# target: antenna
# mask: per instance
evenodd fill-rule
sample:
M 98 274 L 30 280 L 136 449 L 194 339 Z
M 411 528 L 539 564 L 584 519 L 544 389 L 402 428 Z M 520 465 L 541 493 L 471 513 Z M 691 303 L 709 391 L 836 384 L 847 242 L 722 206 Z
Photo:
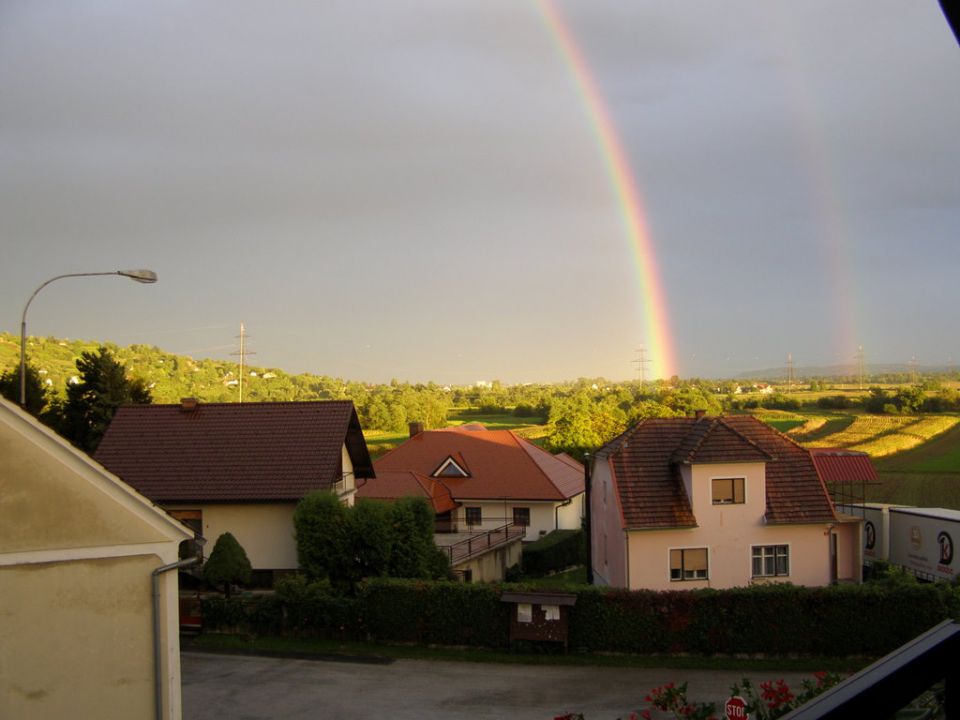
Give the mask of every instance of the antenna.
M 240 342 L 239 347 L 239 351 L 231 353 L 231 355 L 239 355 L 239 403 L 242 404 L 243 398 L 244 365 L 245 357 L 257 353 L 245 349 L 245 342 L 246 334 L 244 325 L 241 321 L 240 326 L 240 333 L 238 337 Z
M 641 386 L 645 384 L 646 378 L 646 366 L 651 362 L 646 356 L 646 350 L 642 344 L 637 351 L 638 355 L 637 359 L 633 360 L 633 363 L 638 365 L 638 373 Z

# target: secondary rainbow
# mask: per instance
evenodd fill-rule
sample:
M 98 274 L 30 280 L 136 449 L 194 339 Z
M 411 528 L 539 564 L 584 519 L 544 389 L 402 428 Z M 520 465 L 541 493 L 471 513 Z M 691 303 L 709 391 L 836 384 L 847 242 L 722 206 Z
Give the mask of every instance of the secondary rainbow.
M 677 372 L 674 348 L 669 329 L 666 302 L 653 245 L 639 191 L 627 157 L 602 94 L 585 58 L 571 31 L 553 0 L 535 0 L 558 50 L 569 70 L 578 93 L 581 97 L 611 184 L 617 200 L 624 228 L 637 271 L 645 340 L 651 363 L 651 377 L 669 377 Z

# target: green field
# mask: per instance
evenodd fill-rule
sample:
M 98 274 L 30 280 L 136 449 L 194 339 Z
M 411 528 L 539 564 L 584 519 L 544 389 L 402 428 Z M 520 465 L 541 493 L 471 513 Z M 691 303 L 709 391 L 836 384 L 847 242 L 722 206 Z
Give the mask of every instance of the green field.
M 483 424 L 488 430 L 511 430 L 530 441 L 538 444 L 548 433 L 547 426 L 531 422 L 538 418 L 519 418 L 511 414 L 480 414 L 465 408 L 454 408 L 448 415 L 448 428 L 473 423 Z M 408 431 L 392 431 L 364 430 L 364 434 L 371 456 L 375 459 L 402 443 L 410 436 Z

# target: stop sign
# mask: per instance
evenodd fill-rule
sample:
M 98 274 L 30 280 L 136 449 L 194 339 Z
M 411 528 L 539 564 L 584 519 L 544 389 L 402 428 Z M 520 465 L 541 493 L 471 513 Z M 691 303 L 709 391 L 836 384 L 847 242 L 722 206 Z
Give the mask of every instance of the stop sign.
M 747 720 L 748 716 L 746 710 L 746 701 L 741 696 L 733 696 L 726 701 L 725 706 L 725 716 L 727 720 Z

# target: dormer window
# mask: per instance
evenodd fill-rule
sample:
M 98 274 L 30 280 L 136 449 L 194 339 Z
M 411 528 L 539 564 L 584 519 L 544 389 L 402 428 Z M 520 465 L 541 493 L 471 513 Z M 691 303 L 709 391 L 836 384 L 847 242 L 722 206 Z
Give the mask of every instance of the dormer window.
M 469 477 L 469 473 L 456 462 L 452 457 L 448 457 L 433 474 L 433 477 L 459 478 L 464 478 Z
M 745 478 L 741 477 L 733 478 L 716 478 L 712 479 L 712 503 L 715 505 L 732 504 L 743 504 L 745 501 Z

